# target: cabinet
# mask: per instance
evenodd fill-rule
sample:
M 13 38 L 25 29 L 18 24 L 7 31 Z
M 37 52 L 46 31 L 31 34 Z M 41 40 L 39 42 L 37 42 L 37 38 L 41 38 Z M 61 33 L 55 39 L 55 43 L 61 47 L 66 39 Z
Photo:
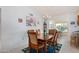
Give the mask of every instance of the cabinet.
M 79 27 L 79 14 L 77 17 L 77 24 Z

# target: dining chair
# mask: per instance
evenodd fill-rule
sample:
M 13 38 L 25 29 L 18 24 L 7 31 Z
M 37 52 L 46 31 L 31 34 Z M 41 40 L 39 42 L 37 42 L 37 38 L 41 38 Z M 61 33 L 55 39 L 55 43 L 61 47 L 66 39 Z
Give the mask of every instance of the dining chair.
M 44 44 L 42 43 L 38 43 L 37 34 L 36 32 L 28 32 L 29 41 L 29 45 L 30 51 L 30 53 L 32 48 L 34 48 L 36 51 L 38 53 L 40 49 L 44 47 Z
M 77 33 L 72 35 L 71 34 L 71 39 L 70 41 L 71 47 L 72 45 L 76 47 L 76 48 L 79 47 L 79 34 Z
M 54 45 L 55 41 L 56 43 L 57 35 L 57 30 L 55 29 L 49 29 L 49 35 L 53 35 L 52 39 L 48 40 L 48 44 L 50 44 Z
M 71 35 L 70 44 L 72 46 L 76 46 L 76 38 L 77 40 L 76 35 L 77 34 L 73 35 L 75 34 Z
M 57 32 L 54 39 L 54 45 L 57 45 L 58 42 L 57 41 L 59 34 L 59 32 Z
M 76 43 L 76 47 L 79 47 L 79 33 L 77 33 L 76 39 L 77 45 Z

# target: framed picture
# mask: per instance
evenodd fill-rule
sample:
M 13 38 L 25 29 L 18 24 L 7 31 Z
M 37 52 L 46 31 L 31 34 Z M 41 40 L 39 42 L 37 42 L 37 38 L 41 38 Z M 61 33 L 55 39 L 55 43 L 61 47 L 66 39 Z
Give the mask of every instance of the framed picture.
M 36 19 L 32 16 L 26 16 L 26 26 L 36 26 Z
M 18 23 L 22 23 L 23 22 L 22 18 L 18 18 Z
M 71 23 L 72 25 L 75 24 L 75 21 L 72 21 Z

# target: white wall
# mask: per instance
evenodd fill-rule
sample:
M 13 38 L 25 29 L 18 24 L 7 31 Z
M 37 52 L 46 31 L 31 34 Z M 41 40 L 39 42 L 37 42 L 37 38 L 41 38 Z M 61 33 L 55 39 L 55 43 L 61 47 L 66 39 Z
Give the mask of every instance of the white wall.
M 0 44 L 1 42 L 1 7 L 0 9 Z M 1 48 L 1 43 L 0 45 L 0 50 Z
M 73 14 L 72 13 L 69 17 L 70 21 L 70 23 L 73 21 L 76 23 L 72 25 L 71 23 L 70 26 L 70 28 L 69 26 L 70 30 L 70 34 L 71 33 L 78 30 L 77 27 L 77 18 L 76 20 L 77 15 Z
M 2 9 L 2 24 L 1 22 L 2 28 L 2 39 L 1 40 L 2 44 L 1 42 L 2 46 L 2 51 L 4 51 L 8 50 L 22 46 L 23 47 L 27 47 L 28 45 L 28 38 L 26 38 L 27 34 L 26 30 L 27 32 L 27 30 L 33 28 L 31 29 L 35 28 L 34 29 L 40 28 L 42 30 L 43 29 L 42 25 L 41 21 L 42 23 L 42 18 L 40 16 L 37 12 L 38 11 L 36 11 L 29 7 L 1 7 Z M 38 27 L 28 27 L 27 28 L 26 23 L 25 19 L 26 21 L 26 16 L 30 14 L 28 13 L 33 13 L 35 18 L 38 19 L 36 20 L 40 22 L 40 24 L 36 26 Z M 23 19 L 23 23 L 18 23 L 17 19 L 18 21 L 18 18 L 22 18 Z

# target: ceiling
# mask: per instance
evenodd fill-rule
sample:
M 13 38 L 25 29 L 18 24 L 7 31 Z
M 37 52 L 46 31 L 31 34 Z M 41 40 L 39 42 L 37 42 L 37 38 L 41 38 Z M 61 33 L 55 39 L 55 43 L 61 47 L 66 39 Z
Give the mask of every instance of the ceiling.
M 73 13 L 79 11 L 79 7 L 77 6 L 36 6 L 32 7 L 34 9 L 39 13 L 42 15 L 54 16 L 61 15 L 69 13 Z

